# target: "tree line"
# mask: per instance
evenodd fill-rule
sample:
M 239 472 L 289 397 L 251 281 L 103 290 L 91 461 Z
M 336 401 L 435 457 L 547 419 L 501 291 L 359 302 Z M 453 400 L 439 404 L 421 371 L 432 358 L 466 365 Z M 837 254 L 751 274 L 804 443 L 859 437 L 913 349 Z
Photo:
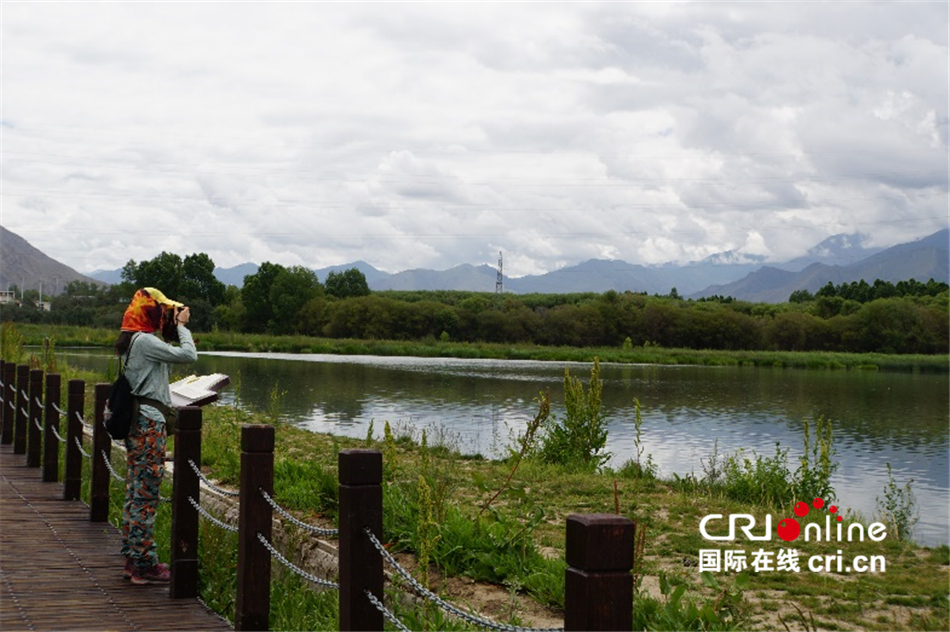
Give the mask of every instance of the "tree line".
M 836 286 L 830 281 L 813 295 L 807 290 L 796 290 L 789 296 L 789 301 L 798 303 L 811 301 L 817 298 L 832 298 L 836 297 L 861 303 L 866 303 L 877 299 L 916 296 L 930 296 L 934 297 L 950 289 L 950 284 L 938 282 L 931 278 L 926 284 L 912 279 L 895 283 L 878 279 L 871 284 L 864 280 L 842 283 Z
M 256 273 L 245 277 L 243 287 L 226 286 L 213 276 L 214 262 L 204 253 L 183 258 L 164 252 L 152 260 L 125 264 L 121 283 L 105 287 L 87 283 L 71 282 L 63 294 L 53 298 L 51 311 L 3 306 L 3 320 L 118 328 L 124 308 L 137 287 L 153 286 L 192 307 L 192 327 L 197 331 L 221 330 L 279 335 L 292 334 L 334 338 L 512 343 L 584 347 L 653 345 L 699 349 L 734 350 L 830 351 L 934 354 L 948 352 L 948 307 L 950 292 L 946 283 L 909 281 L 827 285 L 813 295 L 795 292 L 785 304 L 754 303 L 719 296 L 697 301 L 683 299 L 674 290 L 664 296 L 630 292 L 516 295 L 458 291 L 397 291 L 371 292 L 362 273 L 356 269 L 330 274 L 322 282 L 308 268 L 264 262 Z

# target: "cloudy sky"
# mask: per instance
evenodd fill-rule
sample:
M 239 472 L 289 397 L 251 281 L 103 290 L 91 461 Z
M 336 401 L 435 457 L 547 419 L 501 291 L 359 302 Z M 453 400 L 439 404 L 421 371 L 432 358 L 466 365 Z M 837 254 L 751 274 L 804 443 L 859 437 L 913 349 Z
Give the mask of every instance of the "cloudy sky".
M 495 265 L 502 250 L 508 276 L 536 274 L 599 257 L 646 264 L 690 261 L 728 250 L 786 261 L 835 233 L 866 233 L 872 245 L 888 246 L 929 234 L 948 225 L 948 3 L 940 2 L 583 3 L 438 3 L 8 2 L 2 3 L 2 224 L 47 254 L 83 273 L 169 253 L 208 253 L 219 267 L 262 261 L 317 268 L 363 260 L 388 273 L 416 267 L 446 269 L 463 263 Z

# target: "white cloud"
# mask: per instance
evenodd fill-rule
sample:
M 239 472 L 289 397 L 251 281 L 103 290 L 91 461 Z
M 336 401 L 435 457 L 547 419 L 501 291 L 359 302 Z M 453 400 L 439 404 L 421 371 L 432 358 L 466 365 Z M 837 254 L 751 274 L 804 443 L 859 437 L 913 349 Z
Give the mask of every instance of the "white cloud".
M 82 271 L 116 267 L 167 252 L 206 252 L 221 266 L 264 261 L 319 267 L 364 260 L 391 273 L 413 267 L 447 268 L 463 263 L 494 265 L 502 249 L 510 275 L 536 274 L 599 256 L 639 263 L 686 262 L 731 249 L 781 260 L 799 255 L 833 233 L 869 233 L 879 246 L 911 239 L 947 226 L 948 9 L 945 3 L 422 3 L 87 3 L 5 3 L 2 27 L 3 224 L 58 260 Z

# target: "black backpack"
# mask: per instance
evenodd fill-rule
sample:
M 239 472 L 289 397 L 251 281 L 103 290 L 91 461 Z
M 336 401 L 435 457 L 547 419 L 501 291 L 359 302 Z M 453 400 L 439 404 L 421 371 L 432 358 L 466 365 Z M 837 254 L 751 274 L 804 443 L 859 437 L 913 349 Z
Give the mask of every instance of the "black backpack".
M 105 425 L 109 433 L 114 440 L 123 439 L 128 436 L 133 418 L 135 414 L 135 402 L 130 383 L 125 375 L 123 363 L 120 356 L 119 363 L 119 376 L 111 386 L 104 412 Z M 125 360 L 127 364 L 134 340 L 138 336 L 133 336 L 128 349 Z

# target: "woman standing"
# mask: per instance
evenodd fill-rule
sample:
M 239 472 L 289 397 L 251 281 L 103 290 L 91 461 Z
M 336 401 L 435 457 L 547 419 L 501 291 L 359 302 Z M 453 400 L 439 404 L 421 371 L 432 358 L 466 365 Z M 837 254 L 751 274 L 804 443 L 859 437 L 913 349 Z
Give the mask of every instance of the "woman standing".
M 197 352 L 191 335 L 186 326 L 190 318 L 189 308 L 168 298 L 156 288 L 144 288 L 137 291 L 124 314 L 121 331 L 116 343 L 117 354 L 126 358 L 125 369 L 136 403 L 136 410 L 129 433 L 125 440 L 127 451 L 126 497 L 123 514 L 123 542 L 122 553 L 126 558 L 124 575 L 137 585 L 170 582 L 169 566 L 158 562 L 153 532 L 161 482 L 164 475 L 166 436 L 166 419 L 172 410 L 169 383 L 169 365 L 173 363 L 188 363 L 197 360 Z M 156 335 L 161 330 L 162 338 Z

